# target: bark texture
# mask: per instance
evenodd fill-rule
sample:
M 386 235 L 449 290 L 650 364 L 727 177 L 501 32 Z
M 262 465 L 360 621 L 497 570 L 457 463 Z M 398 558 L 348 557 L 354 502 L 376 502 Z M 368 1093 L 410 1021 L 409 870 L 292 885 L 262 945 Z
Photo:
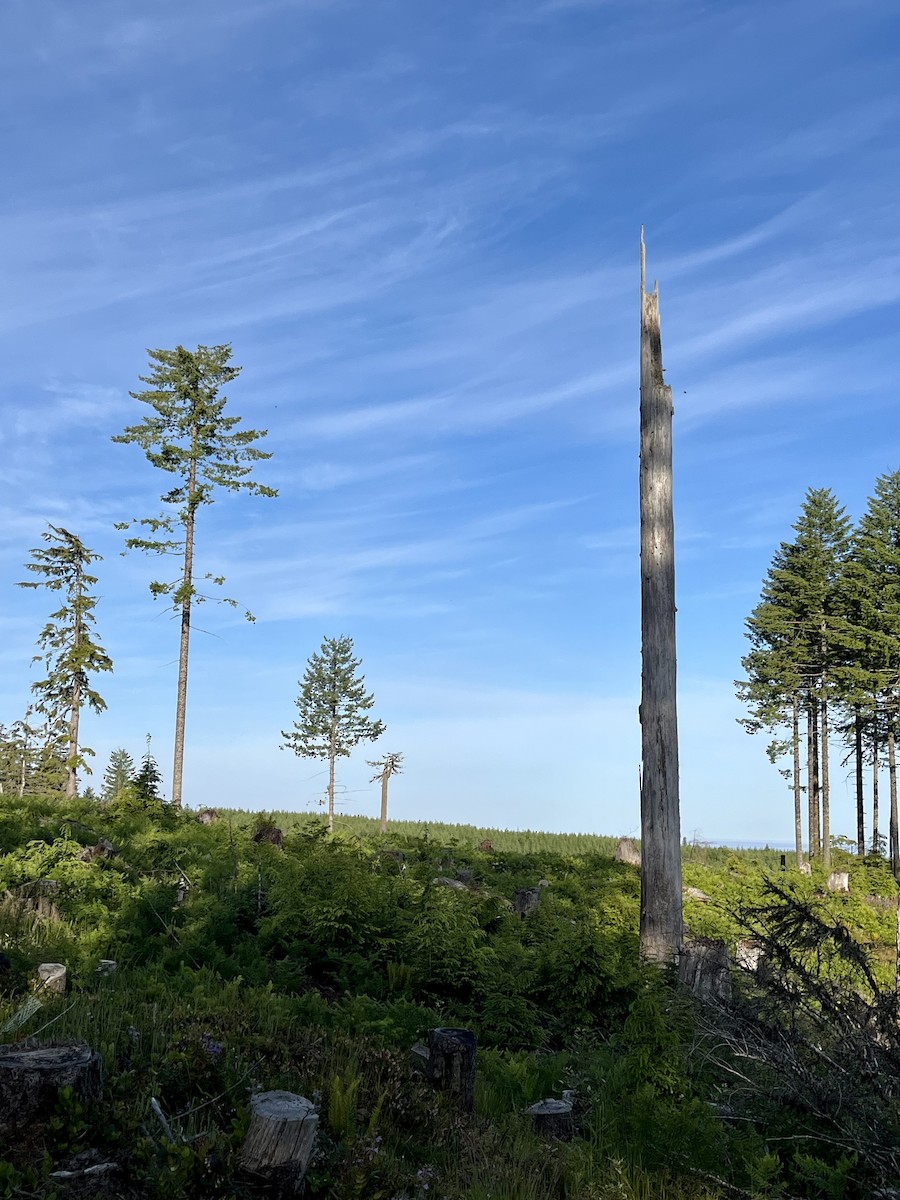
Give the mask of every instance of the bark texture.
M 472 1111 L 474 1100 L 474 1089 L 477 1043 L 476 1035 L 469 1030 L 453 1028 L 436 1028 L 429 1031 L 428 1048 L 427 1078 L 436 1087 L 450 1094 L 465 1111 Z
M 0 1045 L 0 1130 L 12 1131 L 22 1129 L 34 1120 L 53 1116 L 58 1090 L 63 1087 L 71 1087 L 83 1101 L 96 1102 L 102 1095 L 102 1058 L 85 1043 L 72 1043 L 56 1045 L 26 1044 Z
M 642 691 L 640 713 L 642 736 L 640 949 L 644 959 L 662 964 L 676 961 L 683 939 L 676 678 L 675 581 L 672 461 L 672 393 L 663 376 L 658 288 L 648 294 L 645 289 L 644 248 L 642 235 L 641 250 L 640 471 L 642 639 Z
M 545 1099 L 529 1106 L 525 1111 L 533 1120 L 534 1131 L 539 1135 L 561 1141 L 570 1141 L 574 1136 L 574 1119 L 572 1102 L 567 1100 Z
M 240 1155 L 243 1168 L 266 1181 L 267 1194 L 286 1196 L 297 1193 L 302 1185 L 314 1147 L 319 1123 L 319 1116 L 311 1102 L 302 1096 L 286 1091 L 267 1091 L 251 1097 L 251 1120 Z

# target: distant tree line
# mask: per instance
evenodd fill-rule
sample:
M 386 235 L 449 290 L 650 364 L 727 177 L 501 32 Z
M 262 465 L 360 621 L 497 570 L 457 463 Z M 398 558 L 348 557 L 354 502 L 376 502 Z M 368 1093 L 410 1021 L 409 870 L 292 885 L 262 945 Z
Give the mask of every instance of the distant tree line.
M 751 649 L 742 660 L 745 677 L 737 682 L 737 692 L 750 714 L 741 721 L 749 733 L 769 734 L 768 757 L 780 767 L 793 792 L 797 862 L 802 863 L 805 806 L 809 855 L 830 868 L 832 780 L 836 770 L 852 768 L 856 802 L 856 848 L 859 855 L 888 853 L 894 874 L 900 879 L 900 831 L 898 827 L 897 770 L 898 701 L 900 697 L 900 470 L 880 476 L 856 528 L 830 489 L 808 490 L 790 541 L 782 542 L 771 561 L 759 601 L 745 623 Z M 888 837 L 883 839 L 880 776 L 886 766 L 888 782 Z M 871 770 L 871 824 L 867 837 L 865 779 Z M 832 758 L 834 747 L 841 747 L 836 764 Z

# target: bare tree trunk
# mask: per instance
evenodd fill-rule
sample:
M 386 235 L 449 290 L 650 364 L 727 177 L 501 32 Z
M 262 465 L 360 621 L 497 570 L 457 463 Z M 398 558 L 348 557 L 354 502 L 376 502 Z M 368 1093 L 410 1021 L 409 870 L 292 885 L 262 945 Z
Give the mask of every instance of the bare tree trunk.
M 820 851 L 818 785 L 817 722 L 817 715 L 813 698 L 810 693 L 807 697 L 807 790 L 809 855 L 811 860 L 819 857 Z
M 381 803 L 380 826 L 380 832 L 384 833 L 387 829 L 388 817 L 388 783 L 390 775 L 388 767 L 386 766 L 381 778 Z
M 863 750 L 861 706 L 857 704 L 854 709 L 855 765 L 857 821 L 857 849 L 858 857 L 862 860 L 865 856 L 865 826 L 864 803 Z
M 645 255 L 642 231 L 641 248 L 640 471 L 642 636 L 642 691 L 640 711 L 643 772 L 641 795 L 641 833 L 642 839 L 640 943 L 642 958 L 661 964 L 676 962 L 682 946 L 683 935 L 676 680 L 675 576 L 672 465 L 672 394 L 663 377 L 658 286 L 649 295 L 645 289 Z
M 821 705 L 821 773 L 822 778 L 821 801 L 822 829 L 822 861 L 827 872 L 831 870 L 830 799 L 828 727 L 828 699 L 827 692 L 823 686 Z
M 192 457 L 190 467 L 186 522 L 185 527 L 185 550 L 181 608 L 181 628 L 174 749 L 172 792 L 172 806 L 181 809 L 188 672 L 192 597 L 193 593 L 192 580 L 196 500 L 196 459 Z M 192 430 L 192 450 L 196 449 L 197 431 L 195 426 Z
M 893 712 L 891 710 L 887 739 L 890 797 L 890 818 L 889 833 L 891 866 L 895 877 L 900 881 L 900 833 L 898 829 L 897 766 L 896 762 L 895 735 L 893 720 Z
M 803 863 L 802 826 L 802 803 L 799 713 L 799 695 L 795 690 L 792 699 L 792 738 L 793 760 L 793 781 L 796 864 L 799 870 Z
M 331 725 L 329 749 L 329 773 L 328 796 L 328 833 L 334 833 L 334 802 L 335 780 L 336 740 L 337 719 L 333 716 Z
M 873 713 L 873 733 L 872 737 L 873 753 L 873 780 L 872 784 L 873 808 L 872 852 L 878 854 L 880 849 L 879 816 L 879 751 L 878 728 L 878 709 L 876 697 Z

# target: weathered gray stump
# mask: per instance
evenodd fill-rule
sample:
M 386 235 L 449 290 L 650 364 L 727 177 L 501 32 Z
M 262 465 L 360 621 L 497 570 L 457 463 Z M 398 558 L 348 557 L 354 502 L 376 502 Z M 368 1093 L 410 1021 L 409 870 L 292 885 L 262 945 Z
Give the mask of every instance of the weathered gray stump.
M 805 861 L 799 864 L 798 870 L 802 875 L 810 876 L 812 872 L 811 864 Z
M 573 1140 L 574 1132 L 573 1102 L 567 1100 L 545 1099 L 532 1105 L 525 1110 L 526 1114 L 532 1117 L 535 1131 L 539 1135 L 561 1141 Z
M 742 970 L 753 973 L 758 973 L 764 954 L 763 949 L 758 943 L 745 939 L 737 944 L 735 955 L 735 963 Z
M 849 894 L 850 890 L 850 879 L 849 872 L 845 871 L 834 871 L 830 873 L 827 882 L 827 887 L 829 891 L 845 894 Z
M 519 918 L 523 919 L 540 906 L 542 895 L 542 887 L 518 889 L 515 893 L 513 903 L 514 910 Z
M 641 853 L 634 841 L 630 838 L 621 838 L 618 842 L 614 856 L 615 860 L 639 867 L 641 866 Z
M 682 896 L 686 899 L 690 899 L 702 903 L 709 903 L 710 897 L 700 889 L 692 886 L 684 886 L 682 889 Z
M 427 1079 L 436 1087 L 453 1096 L 464 1110 L 469 1111 L 473 1109 L 477 1042 L 476 1035 L 469 1030 L 452 1028 L 434 1028 L 429 1033 L 428 1041 L 429 1055 L 426 1070 Z
M 724 941 L 705 938 L 694 938 L 684 946 L 679 957 L 678 968 L 678 982 L 690 989 L 700 1001 L 730 1002 L 732 992 L 729 951 Z
M 58 1090 L 63 1087 L 71 1087 L 81 1099 L 90 1102 L 98 1100 L 102 1093 L 102 1063 L 100 1055 L 83 1042 L 57 1045 L 37 1045 L 25 1043 L 15 1045 L 0 1045 L 0 1128 L 20 1129 L 35 1118 L 50 1117 L 54 1114 Z
M 53 994 L 65 994 L 67 986 L 67 969 L 64 964 L 56 963 L 42 963 L 37 967 L 38 983 L 39 989 Z
M 240 1161 L 245 1170 L 266 1180 L 267 1194 L 287 1196 L 295 1193 L 301 1188 L 314 1147 L 320 1119 L 312 1103 L 301 1095 L 278 1090 L 259 1093 L 251 1098 L 251 1120 L 240 1154 Z

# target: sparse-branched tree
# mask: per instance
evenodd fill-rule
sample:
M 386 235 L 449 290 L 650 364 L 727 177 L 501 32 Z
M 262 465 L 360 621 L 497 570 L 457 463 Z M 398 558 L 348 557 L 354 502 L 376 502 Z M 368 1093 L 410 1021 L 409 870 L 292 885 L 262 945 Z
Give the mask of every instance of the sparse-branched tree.
M 371 778 L 371 782 L 381 782 L 381 799 L 380 830 L 383 834 L 387 829 L 388 815 L 388 787 L 390 776 L 401 773 L 403 753 L 391 752 L 386 753 L 376 760 L 367 760 L 369 765 L 376 768 L 376 774 Z
M 131 779 L 132 785 L 138 797 L 146 803 L 158 803 L 162 798 L 161 792 L 162 776 L 158 764 L 151 751 L 150 744 L 150 735 L 147 734 L 147 749 L 142 759 L 141 766 Z
M 146 535 L 126 538 L 126 548 L 179 558 L 178 577 L 150 582 L 152 596 L 168 598 L 181 623 L 172 784 L 172 806 L 181 807 L 191 614 L 193 605 L 206 599 L 195 586 L 194 558 L 196 522 L 200 507 L 212 503 L 217 489 L 274 497 L 277 492 L 250 479 L 253 463 L 272 457 L 254 444 L 268 431 L 235 429 L 242 418 L 224 415 L 227 397 L 219 392 L 238 377 L 241 368 L 230 365 L 230 345 L 200 346 L 193 352 L 180 345 L 173 350 L 150 350 L 151 374 L 140 378 L 150 388 L 130 395 L 150 407 L 152 413 L 111 440 L 139 445 L 153 466 L 176 477 L 177 483 L 160 497 L 165 509 L 159 517 L 117 524 L 117 528 L 142 527 Z M 223 577 L 207 574 L 205 578 L 218 586 L 224 582 Z
M 105 702 L 89 680 L 93 674 L 112 670 L 112 660 L 93 636 L 94 615 L 97 599 L 90 590 L 98 579 L 86 570 L 100 555 L 87 549 L 75 534 L 51 524 L 42 537 L 48 546 L 33 549 L 25 568 L 40 578 L 23 581 L 20 586 L 31 589 L 43 588 L 64 594 L 62 606 L 51 614 L 38 639 L 42 654 L 35 656 L 33 662 L 42 662 L 47 674 L 31 686 L 38 698 L 36 709 L 54 723 L 60 718 L 66 721 L 68 732 L 68 750 L 65 792 L 69 797 L 77 795 L 77 772 L 80 766 L 89 771 L 83 758 L 93 752 L 79 743 L 80 713 L 85 704 L 98 714 L 106 708 Z
M 128 786 L 134 775 L 134 763 L 131 755 L 123 748 L 118 748 L 111 752 L 108 764 L 103 776 L 102 797 L 104 801 L 113 801 Z
M 364 741 L 375 741 L 386 728 L 381 720 L 373 720 L 367 715 L 374 705 L 374 696 L 365 690 L 364 677 L 356 674 L 362 661 L 353 657 L 353 643 L 350 637 L 324 638 L 320 651 L 311 656 L 300 684 L 300 692 L 295 702 L 300 714 L 291 731 L 282 731 L 283 747 L 293 750 L 300 757 L 325 760 L 329 763 L 328 800 L 328 829 L 334 831 L 335 762 L 338 757 L 346 757 L 357 744 Z

